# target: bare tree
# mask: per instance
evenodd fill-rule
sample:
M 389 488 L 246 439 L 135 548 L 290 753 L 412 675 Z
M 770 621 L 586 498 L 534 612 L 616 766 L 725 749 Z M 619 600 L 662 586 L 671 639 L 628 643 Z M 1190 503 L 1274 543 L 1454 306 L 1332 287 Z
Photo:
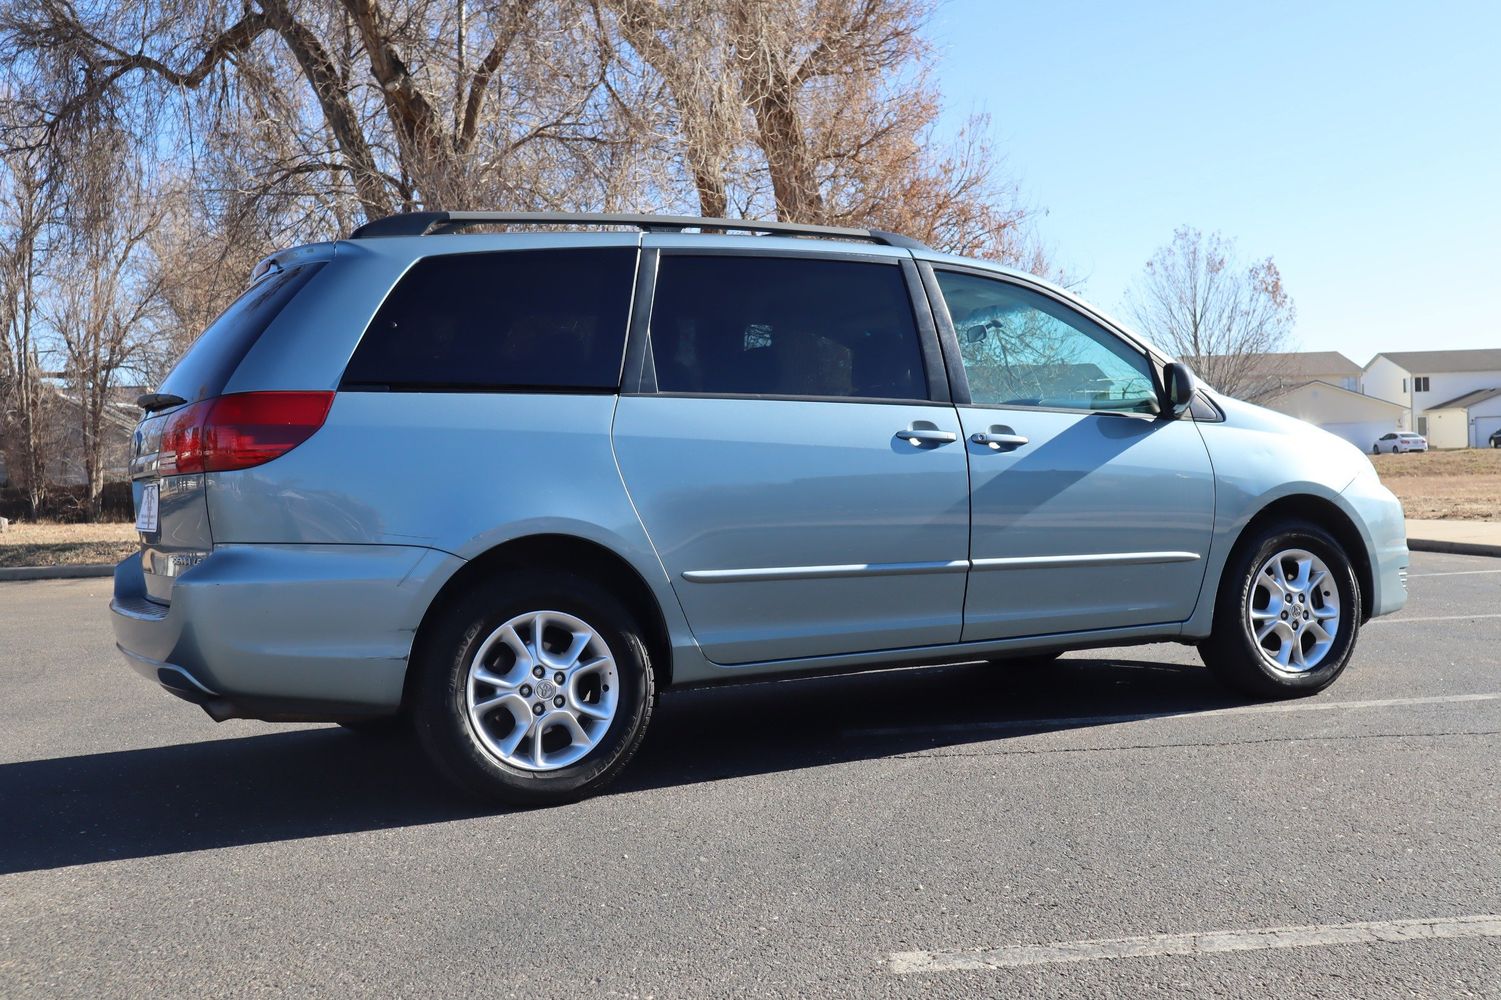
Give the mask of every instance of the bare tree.
M 1023 235 L 1025 216 L 1010 188 L 999 181 L 999 161 L 982 137 L 986 122 L 973 120 L 952 143 L 940 140 L 936 126 L 941 102 L 927 72 L 932 54 L 920 35 L 933 7 L 928 0 L 593 0 L 597 10 L 610 11 L 625 50 L 618 57 L 629 63 L 632 53 L 663 79 L 680 156 L 703 214 L 767 214 L 794 221 L 873 226 L 906 232 L 943 249 L 1032 265 Z
M 187 7 L 172 0 L 138 0 L 128 3 L 11 0 L 0 5 L 0 45 L 37 94 L 30 121 L 55 135 L 85 117 L 106 113 L 159 140 L 170 133 L 188 143 L 187 156 L 198 158 L 207 139 L 244 139 L 233 154 L 257 165 L 251 175 L 266 195 L 313 176 L 321 190 L 341 193 L 368 220 L 400 207 L 470 207 L 478 200 L 543 207 L 598 193 L 597 148 L 619 136 L 609 120 L 616 108 L 604 93 L 606 60 L 583 4 L 556 0 L 497 0 L 470 8 L 465 0 L 413 0 L 388 6 L 377 0 L 212 0 Z M 177 114 L 177 128 L 161 124 L 167 114 Z
M 700 215 L 720 218 L 730 213 L 730 187 L 747 138 L 743 107 L 737 94 L 726 14 L 729 6 L 724 0 L 682 0 L 672 3 L 655 0 L 592 0 L 596 16 L 603 21 L 605 10 L 614 14 L 614 29 L 625 46 L 614 45 L 616 58 L 629 62 L 631 50 L 662 79 L 671 109 L 664 121 L 681 143 L 681 157 L 696 196 Z M 634 119 L 650 114 L 639 106 L 626 109 Z
M 1170 244 L 1162 248 L 1148 261 L 1137 284 L 1127 293 L 1127 310 L 1141 330 L 1194 368 L 1210 385 L 1231 396 L 1253 400 L 1263 398 L 1281 386 L 1271 356 L 1287 350 L 1295 320 L 1295 305 L 1283 286 L 1280 272 L 1270 257 L 1247 264 L 1236 259 L 1232 240 L 1180 226 Z
M 954 140 L 939 133 L 940 96 L 930 76 L 932 52 L 921 35 L 937 0 L 200 0 L 0 0 L 0 153 L 63 179 L 66 196 L 19 240 L 22 186 L 9 189 L 14 226 L 4 230 L 6 348 L 0 388 L 13 403 L 25 391 L 21 358 L 52 354 L 84 406 L 92 491 L 97 496 L 101 415 L 122 371 L 154 376 L 235 296 L 254 261 L 281 246 L 335 237 L 392 210 L 468 208 L 662 210 L 871 226 L 907 232 L 939 248 L 1042 267 L 1025 240 L 1026 220 L 977 119 Z M 117 162 L 106 184 L 95 161 L 106 153 Z
M 254 211 L 254 198 L 244 197 L 226 203 L 222 211 L 213 211 L 201 189 L 196 189 L 188 178 L 167 178 L 153 191 L 159 220 L 147 234 L 144 266 L 150 271 L 149 280 L 159 291 L 152 328 L 153 337 L 137 358 L 146 384 L 159 384 L 173 363 L 236 295 L 242 291 L 255 264 L 281 246 L 277 214 Z
M 41 260 L 45 253 L 44 234 L 52 208 L 53 187 L 42 154 L 24 148 L 11 152 L 0 164 L 0 292 L 0 447 L 4 453 L 10 483 L 24 490 L 28 516 L 36 518 L 46 502 L 50 433 L 38 317 L 38 285 Z
M 148 266 L 148 238 L 163 214 L 141 164 L 129 154 L 126 136 L 97 132 L 77 137 L 65 181 L 68 203 L 54 263 L 68 278 L 51 284 L 44 312 L 58 350 L 67 387 L 75 397 L 88 515 L 97 519 L 105 480 L 107 443 L 111 425 L 119 422 L 114 391 L 124 373 L 143 371 L 144 355 L 154 331 L 151 314 L 157 305 L 162 274 Z
M 89 115 L 108 114 L 157 145 L 168 135 L 185 147 L 173 156 L 225 197 L 218 212 L 284 199 L 314 210 L 323 231 L 400 207 L 458 208 L 493 205 L 542 208 L 678 204 L 689 189 L 706 215 L 773 214 L 788 220 L 897 227 L 944 249 L 1016 259 L 1023 217 L 977 122 L 952 144 L 937 138 L 938 94 L 927 72 L 932 54 L 921 36 L 934 0 L 499 0 L 471 6 L 468 0 L 212 0 L 188 9 L 173 1 L 0 0 L 0 53 L 11 58 L 32 124 L 55 136 Z M 653 155 L 676 146 L 680 176 L 652 170 Z

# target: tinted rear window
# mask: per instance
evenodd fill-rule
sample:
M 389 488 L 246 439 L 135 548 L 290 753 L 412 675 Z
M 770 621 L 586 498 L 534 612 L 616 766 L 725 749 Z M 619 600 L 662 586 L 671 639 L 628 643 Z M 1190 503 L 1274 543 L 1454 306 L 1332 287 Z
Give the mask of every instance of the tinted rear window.
M 180 396 L 191 402 L 219 395 L 242 360 L 264 331 L 323 266 L 323 262 L 315 262 L 288 269 L 265 277 L 242 293 L 199 337 L 162 383 L 159 391 Z
M 919 336 L 903 273 L 897 265 L 801 258 L 665 255 L 661 260 L 651 316 L 651 339 L 659 392 L 899 399 L 926 399 L 928 394 Z
M 619 381 L 637 253 L 634 248 L 590 248 L 463 254 L 424 258 L 412 266 L 377 312 L 346 370 L 342 385 L 347 389 L 369 388 L 446 390 L 521 389 L 615 390 Z

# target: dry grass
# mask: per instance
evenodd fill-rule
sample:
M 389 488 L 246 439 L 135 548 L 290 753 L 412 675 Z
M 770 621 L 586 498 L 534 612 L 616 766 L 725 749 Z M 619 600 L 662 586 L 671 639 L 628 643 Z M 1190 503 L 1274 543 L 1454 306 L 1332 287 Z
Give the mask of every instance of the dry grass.
M 78 524 L 41 523 L 12 523 L 6 531 L 0 533 L 0 567 L 77 565 L 115 563 L 134 551 L 139 543 L 133 525 L 128 523 Z
M 1384 484 L 1402 499 L 1407 517 L 1414 518 L 1501 521 L 1501 449 L 1468 449 L 1464 450 L 1370 456 Z

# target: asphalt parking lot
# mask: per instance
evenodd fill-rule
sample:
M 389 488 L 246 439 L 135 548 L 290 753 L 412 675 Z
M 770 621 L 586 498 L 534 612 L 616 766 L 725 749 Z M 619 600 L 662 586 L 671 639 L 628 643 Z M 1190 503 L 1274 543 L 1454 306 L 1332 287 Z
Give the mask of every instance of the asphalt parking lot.
M 1501 996 L 1501 559 L 1414 554 L 1409 608 L 1366 627 L 1353 668 L 1319 698 L 1252 707 L 1215 687 L 1188 647 L 1156 646 L 1073 654 L 1045 671 L 969 665 L 669 694 L 638 761 L 607 796 L 559 809 L 490 814 L 448 794 L 403 741 L 370 741 L 335 728 L 214 722 L 134 676 L 113 653 L 105 610 L 107 579 L 0 584 L 0 997 L 325 995 L 438 996 L 1079 996 Z

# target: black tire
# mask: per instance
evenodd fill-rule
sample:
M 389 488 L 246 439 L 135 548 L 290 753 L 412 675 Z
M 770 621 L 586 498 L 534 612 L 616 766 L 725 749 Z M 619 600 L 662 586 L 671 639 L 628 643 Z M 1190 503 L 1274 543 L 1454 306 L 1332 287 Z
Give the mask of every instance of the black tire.
M 1380 455 L 1380 449 L 1379 445 L 1373 445 L 1372 453 L 1376 455 Z
M 1203 662 L 1220 681 L 1236 689 L 1258 697 L 1281 698 L 1311 695 L 1329 686 L 1345 670 L 1355 647 L 1361 617 L 1359 581 L 1350 560 L 1338 541 L 1322 528 L 1311 523 L 1298 521 L 1264 527 L 1238 545 L 1229 559 L 1221 579 L 1211 636 L 1198 646 Z M 1256 573 L 1279 551 L 1302 548 L 1323 560 L 1338 594 L 1339 614 L 1336 634 L 1326 653 L 1314 668 L 1299 673 L 1280 669 L 1266 657 L 1250 629 L 1248 608 L 1254 599 Z
M 648 726 L 656 701 L 655 681 L 641 630 L 623 604 L 590 579 L 566 572 L 540 570 L 503 575 L 467 591 L 442 612 L 422 642 L 412 694 L 412 717 L 419 740 L 441 773 L 463 791 L 485 799 L 519 805 L 550 805 L 572 801 L 594 794 L 614 779 L 636 753 Z M 577 762 L 552 770 L 529 770 L 506 763 L 490 752 L 476 736 L 465 704 L 469 663 L 483 641 L 496 629 L 518 615 L 543 610 L 561 612 L 583 620 L 606 643 L 614 661 L 619 689 L 615 714 L 595 746 Z

